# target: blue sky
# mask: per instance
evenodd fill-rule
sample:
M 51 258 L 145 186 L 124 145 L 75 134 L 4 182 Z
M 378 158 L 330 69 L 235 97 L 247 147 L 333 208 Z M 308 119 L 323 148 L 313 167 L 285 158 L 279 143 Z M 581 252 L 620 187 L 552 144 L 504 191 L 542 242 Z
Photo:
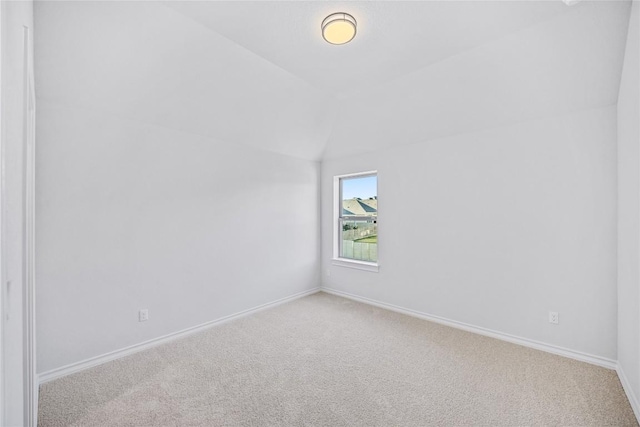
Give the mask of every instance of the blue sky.
M 371 197 L 377 196 L 377 176 L 372 176 L 360 178 L 346 179 L 342 181 L 342 191 L 343 199 L 350 199 L 356 197 L 363 199 L 367 199 Z

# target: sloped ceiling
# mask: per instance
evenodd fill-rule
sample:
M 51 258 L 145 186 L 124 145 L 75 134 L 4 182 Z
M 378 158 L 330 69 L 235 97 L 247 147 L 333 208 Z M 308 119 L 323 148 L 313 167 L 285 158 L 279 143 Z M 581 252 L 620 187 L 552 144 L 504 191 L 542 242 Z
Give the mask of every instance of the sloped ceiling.
M 319 160 L 435 138 L 616 103 L 630 8 L 630 1 L 583 2 L 571 7 L 559 1 L 299 2 L 36 2 L 36 74 L 38 99 L 102 111 L 128 119 L 142 121 L 306 159 Z M 329 46 L 320 36 L 320 21 L 335 10 L 352 13 L 358 21 L 358 36 L 345 46 Z

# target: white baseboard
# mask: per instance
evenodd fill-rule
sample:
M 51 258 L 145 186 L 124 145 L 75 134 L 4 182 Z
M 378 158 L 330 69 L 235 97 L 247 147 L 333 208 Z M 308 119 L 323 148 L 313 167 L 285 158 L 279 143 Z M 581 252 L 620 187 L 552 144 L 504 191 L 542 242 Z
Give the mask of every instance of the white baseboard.
M 617 368 L 617 361 L 610 359 L 573 350 L 538 341 L 516 336 L 501 332 L 441 317 L 398 306 L 337 290 L 325 287 L 321 287 L 321 291 L 350 299 L 396 312 L 441 324 L 455 328 L 509 342 L 577 360 L 614 370 Z
M 630 403 L 636 417 L 636 418 L 640 424 L 640 402 L 637 397 L 630 385 L 627 377 L 619 363 L 618 362 L 616 369 L 619 379 Z
M 245 316 L 319 292 L 322 290 L 318 287 L 310 290 L 304 291 L 230 315 L 179 331 L 124 348 L 45 372 L 38 375 L 39 385 L 95 366 L 139 352 L 201 331 Z

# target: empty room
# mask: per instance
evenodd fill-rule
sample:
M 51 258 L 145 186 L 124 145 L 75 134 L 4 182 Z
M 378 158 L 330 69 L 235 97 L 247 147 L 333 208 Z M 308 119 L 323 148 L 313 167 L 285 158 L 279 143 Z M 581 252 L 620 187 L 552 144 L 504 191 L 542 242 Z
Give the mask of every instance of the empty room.
M 639 426 L 640 414 L 640 0 L 422 1 L 0 1 L 0 177 L 0 425 L 5 426 Z

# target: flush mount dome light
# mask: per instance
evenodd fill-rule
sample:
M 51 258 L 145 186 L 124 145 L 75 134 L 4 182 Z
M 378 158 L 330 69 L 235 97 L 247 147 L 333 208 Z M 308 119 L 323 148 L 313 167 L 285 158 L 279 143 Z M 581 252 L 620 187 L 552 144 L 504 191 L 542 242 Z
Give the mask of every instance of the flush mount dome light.
M 357 23 L 353 16 L 346 13 L 340 12 L 338 13 L 334 13 L 326 17 L 321 24 L 323 38 L 329 43 L 339 45 L 347 43 L 355 37 Z

